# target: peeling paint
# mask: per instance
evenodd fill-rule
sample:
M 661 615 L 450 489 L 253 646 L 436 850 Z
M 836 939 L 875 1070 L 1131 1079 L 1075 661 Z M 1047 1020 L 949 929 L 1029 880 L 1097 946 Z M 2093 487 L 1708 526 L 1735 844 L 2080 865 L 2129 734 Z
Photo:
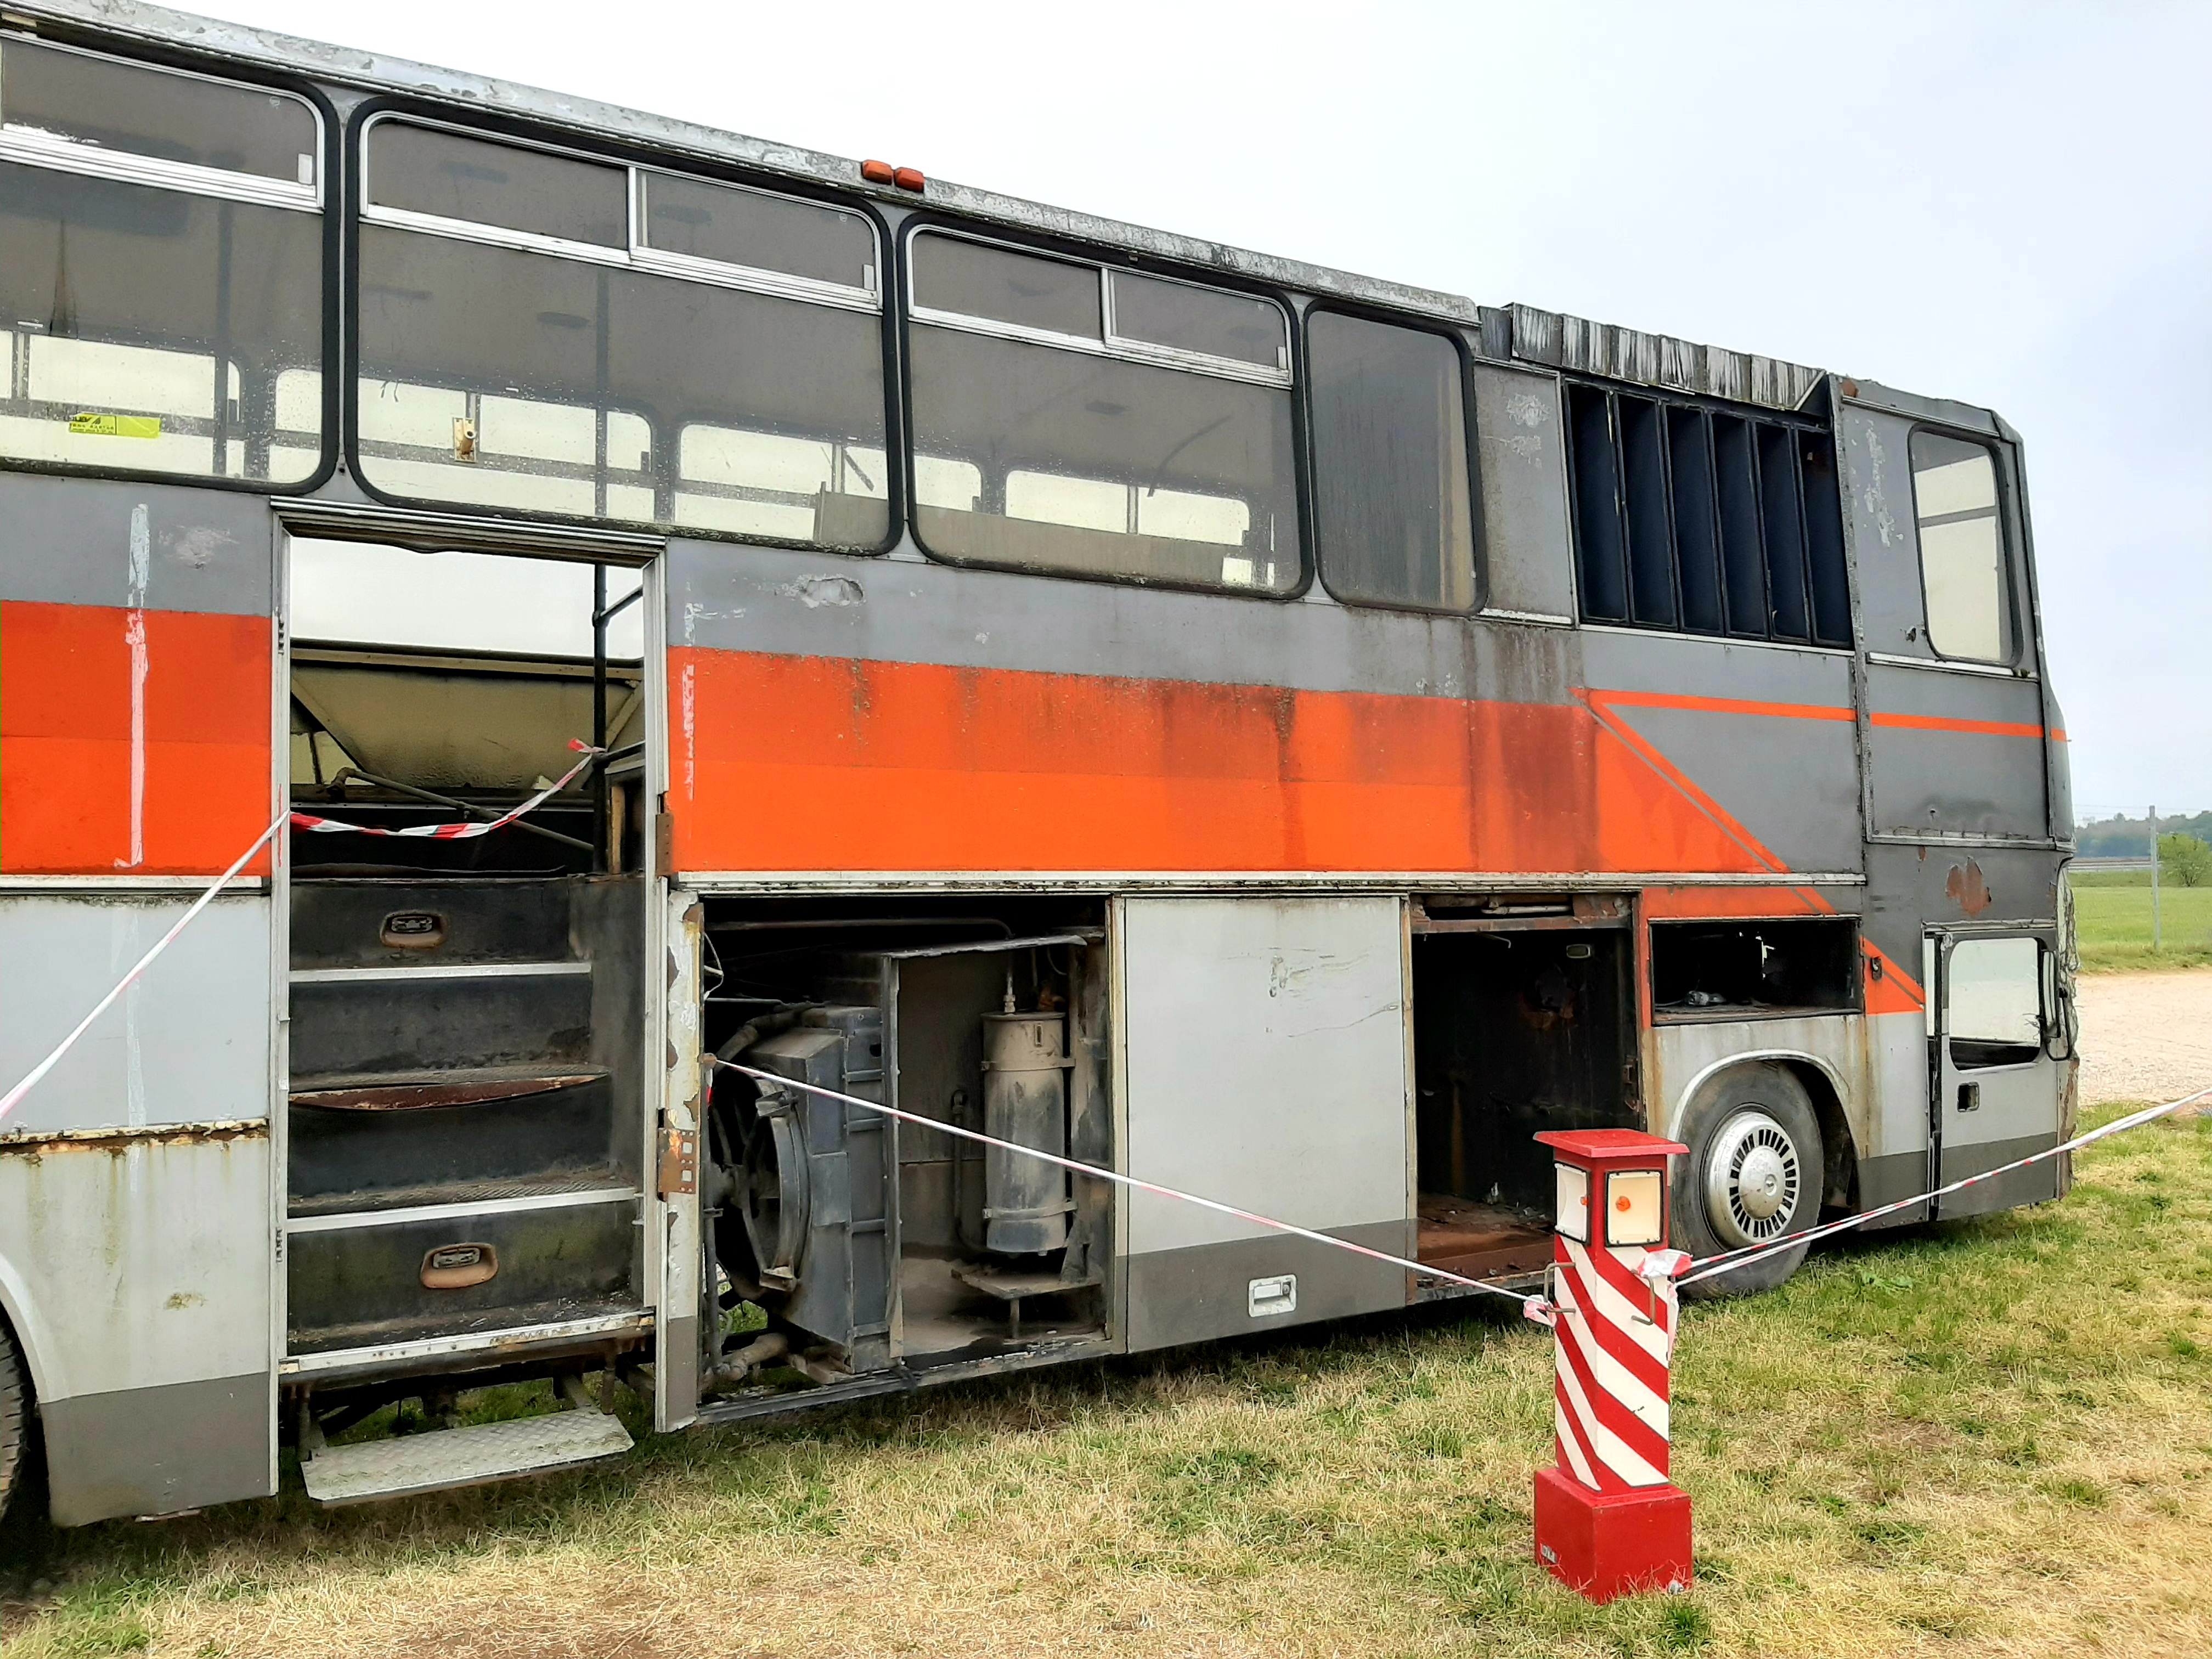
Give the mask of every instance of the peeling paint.
M 811 610 L 824 606 L 850 606 L 863 604 L 865 594 L 860 583 L 848 576 L 833 574 L 807 574 L 778 586 L 772 591 L 779 596 L 796 599 Z

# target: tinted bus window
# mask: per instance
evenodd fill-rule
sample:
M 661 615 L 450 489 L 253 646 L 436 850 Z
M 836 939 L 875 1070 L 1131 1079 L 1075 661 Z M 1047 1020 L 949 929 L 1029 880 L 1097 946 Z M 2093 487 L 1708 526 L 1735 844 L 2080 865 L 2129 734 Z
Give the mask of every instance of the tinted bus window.
M 1338 598 L 1382 605 L 1464 611 L 1474 602 L 1474 570 L 1465 395 L 1459 353 L 1449 338 L 1326 312 L 1311 315 L 1307 329 L 1318 553 L 1323 578 Z
M 294 96 L 13 40 L 0 44 L 0 125 L 15 135 L 89 149 L 310 186 L 319 179 L 319 124 L 311 106 Z
M 313 111 L 295 98 L 9 40 L 0 46 L 0 324 L 5 325 L 7 380 L 0 384 L 0 456 L 108 471 L 145 471 L 292 484 L 307 482 L 321 465 L 322 221 L 318 204 L 319 138 Z
M 1285 319 L 1275 307 L 1240 296 L 925 233 L 914 238 L 910 351 L 918 537 L 931 552 L 950 558 L 1029 568 L 1280 593 L 1301 580 Z
M 1929 643 L 1942 655 L 1993 662 L 2008 661 L 2011 656 L 2003 576 L 2004 562 L 1993 458 L 1984 447 L 1924 430 L 1911 434 L 1910 450 Z
M 374 205 L 572 241 L 618 248 L 627 246 L 627 170 L 398 122 L 377 123 L 369 139 L 365 198 Z
M 387 495 L 863 550 L 881 544 L 890 530 L 881 338 L 872 231 L 852 212 L 653 174 L 641 181 L 653 248 L 630 234 L 627 170 L 479 140 L 442 152 L 416 144 L 417 130 L 384 122 L 369 135 L 370 178 L 395 134 L 418 179 L 435 173 L 422 161 L 438 154 L 472 169 L 465 222 L 450 214 L 379 222 L 377 204 L 363 208 L 359 279 L 359 439 L 363 480 Z M 528 236 L 557 234 L 574 249 L 548 248 Z M 598 253 L 583 235 L 620 245 Z
M 641 242 L 653 250 L 720 264 L 783 274 L 857 289 L 876 289 L 874 236 L 866 221 L 851 213 L 753 191 L 647 172 L 642 178 L 645 209 Z

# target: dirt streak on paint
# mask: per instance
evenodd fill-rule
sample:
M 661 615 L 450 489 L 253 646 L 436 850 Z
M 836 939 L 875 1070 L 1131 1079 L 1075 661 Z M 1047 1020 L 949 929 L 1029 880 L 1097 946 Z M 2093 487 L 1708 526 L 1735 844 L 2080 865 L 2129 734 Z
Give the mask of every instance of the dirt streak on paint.
M 148 507 L 143 502 L 133 507 L 130 528 L 128 596 L 124 635 L 130 653 L 131 700 L 130 754 L 130 844 L 128 859 L 115 860 L 116 867 L 135 869 L 144 863 L 144 816 L 146 769 L 146 685 L 149 667 L 144 605 L 150 572 L 150 540 Z

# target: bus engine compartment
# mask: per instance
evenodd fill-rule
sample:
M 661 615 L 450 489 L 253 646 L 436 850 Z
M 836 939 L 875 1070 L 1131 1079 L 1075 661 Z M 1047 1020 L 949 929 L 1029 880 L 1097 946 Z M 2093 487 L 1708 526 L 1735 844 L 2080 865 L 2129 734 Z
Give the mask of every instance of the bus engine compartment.
M 1112 1261 L 1112 1188 L 1045 1161 L 929 1127 L 922 1119 L 1078 1162 L 1112 1165 L 1102 907 L 1096 902 L 979 902 L 972 897 L 870 915 L 854 902 L 710 898 L 704 923 L 705 1047 L 713 1057 L 705 1097 L 700 1189 L 708 1258 L 702 1277 L 702 1393 L 765 1401 L 801 1380 L 823 1385 L 887 1370 L 970 1362 L 1105 1340 Z

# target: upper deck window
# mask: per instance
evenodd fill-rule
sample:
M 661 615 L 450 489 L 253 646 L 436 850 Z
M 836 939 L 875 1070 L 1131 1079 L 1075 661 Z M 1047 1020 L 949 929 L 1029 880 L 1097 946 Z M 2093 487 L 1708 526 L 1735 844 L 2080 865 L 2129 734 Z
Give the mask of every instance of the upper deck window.
M 1825 430 L 1801 419 L 1765 418 L 1589 384 L 1568 387 L 1574 532 L 1583 620 L 1840 648 L 1851 643 L 1848 582 L 1832 441 Z
M 323 328 L 320 122 L 312 106 L 292 95 L 7 37 L 0 41 L 0 325 L 5 325 L 7 380 L 0 385 L 0 457 L 104 471 L 170 473 L 286 485 L 307 482 L 319 469 L 324 447 L 320 368 Z
M 621 249 L 628 244 L 627 169 L 398 122 L 380 125 L 374 136 L 365 199 L 374 207 L 521 232 L 560 240 Z
M 1471 608 L 1474 599 L 1474 558 L 1465 390 L 1459 350 L 1443 336 L 1328 312 L 1316 312 L 1307 325 L 1316 532 L 1322 574 L 1331 592 L 1341 599 L 1378 605 L 1457 611 Z
M 359 442 L 364 480 L 391 495 L 708 530 L 845 549 L 878 546 L 889 532 L 884 378 L 874 232 L 866 217 L 847 210 L 383 117 L 368 129 L 360 260 Z
M 1291 420 L 1287 320 L 1278 306 L 1249 296 L 989 245 L 939 232 L 921 232 L 913 238 L 911 365 L 918 536 L 931 551 L 946 557 L 1016 567 L 1276 593 L 1292 590 L 1301 579 Z
M 2011 660 L 2008 608 L 2005 599 L 2003 547 L 1994 459 L 1985 447 L 1924 429 L 1912 432 L 1909 446 L 1929 644 L 1942 655 L 1996 663 Z

